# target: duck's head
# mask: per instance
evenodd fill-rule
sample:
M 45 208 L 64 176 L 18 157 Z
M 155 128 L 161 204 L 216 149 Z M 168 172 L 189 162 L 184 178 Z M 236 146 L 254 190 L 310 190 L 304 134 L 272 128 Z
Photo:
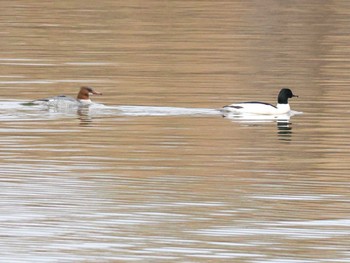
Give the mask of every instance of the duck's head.
M 284 88 L 280 90 L 278 97 L 278 104 L 288 104 L 288 99 L 294 97 L 298 97 L 297 95 L 293 94 L 291 90 L 288 88 Z
M 91 98 L 88 96 L 93 95 L 102 95 L 102 93 L 96 91 L 90 87 L 82 86 L 84 87 L 81 87 L 79 92 L 77 96 L 77 99 L 80 100 L 88 100 Z

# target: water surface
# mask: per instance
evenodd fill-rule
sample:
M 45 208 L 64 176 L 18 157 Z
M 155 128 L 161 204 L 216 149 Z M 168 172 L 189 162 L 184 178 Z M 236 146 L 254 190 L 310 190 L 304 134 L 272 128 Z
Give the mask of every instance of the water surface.
M 131 1 L 103 1 L 96 3 L 81 1 L 2 1 L 0 23 L 0 141 L 0 204 L 1 260 L 7 262 L 258 262 L 349 262 L 349 144 L 349 83 L 349 5 L 347 1 L 250 1 Z M 223 118 L 216 109 L 230 103 L 249 100 L 261 100 L 273 104 L 280 87 L 290 87 L 300 97 L 290 101 L 293 111 L 304 112 L 286 120 L 252 120 Z M 93 99 L 99 104 L 86 110 L 60 111 L 20 104 L 34 99 L 63 94 L 75 96 L 80 85 L 90 85 L 105 94 Z

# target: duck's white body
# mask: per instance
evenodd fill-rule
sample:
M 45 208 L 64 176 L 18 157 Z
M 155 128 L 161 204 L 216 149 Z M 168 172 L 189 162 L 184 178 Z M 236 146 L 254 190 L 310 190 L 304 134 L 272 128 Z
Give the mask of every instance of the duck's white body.
M 238 103 L 229 105 L 223 107 L 222 111 L 227 112 L 229 112 L 233 114 L 244 114 L 275 115 L 285 114 L 290 111 L 290 107 L 289 104 L 277 104 L 276 106 L 269 104 L 265 103 L 253 102 L 246 102 L 242 103 Z
M 234 114 L 239 115 L 243 114 L 266 115 L 279 115 L 289 113 L 291 110 L 290 106 L 288 103 L 288 98 L 296 97 L 298 96 L 294 95 L 290 89 L 281 89 L 278 96 L 278 102 L 276 106 L 268 103 L 260 102 L 248 102 L 236 103 L 228 105 L 223 107 L 221 111 L 226 114 Z

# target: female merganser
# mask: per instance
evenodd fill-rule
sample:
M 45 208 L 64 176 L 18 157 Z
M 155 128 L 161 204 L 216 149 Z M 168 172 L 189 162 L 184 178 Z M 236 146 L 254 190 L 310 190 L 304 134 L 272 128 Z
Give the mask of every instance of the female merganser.
M 70 96 L 62 95 L 41 99 L 35 100 L 30 103 L 37 104 L 43 104 L 49 106 L 62 106 L 77 105 L 75 106 L 83 105 L 87 105 L 92 103 L 91 98 L 90 100 L 90 95 L 102 95 L 102 93 L 96 91 L 90 87 L 82 86 L 84 87 L 81 87 L 76 99 Z
M 276 115 L 285 114 L 291 111 L 290 107 L 288 103 L 288 99 L 294 97 L 299 97 L 293 94 L 291 90 L 286 88 L 280 90 L 278 97 L 278 102 L 276 106 L 267 103 L 261 102 L 254 102 L 256 101 L 249 102 L 245 102 L 228 105 L 223 107 L 221 111 L 226 114 L 228 113 L 237 115 L 244 114 L 253 114 L 272 115 Z

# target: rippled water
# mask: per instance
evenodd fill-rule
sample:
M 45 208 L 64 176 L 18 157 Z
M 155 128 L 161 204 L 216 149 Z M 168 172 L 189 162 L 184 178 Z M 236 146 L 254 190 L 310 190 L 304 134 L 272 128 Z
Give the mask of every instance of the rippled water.
M 349 262 L 350 221 L 349 150 L 350 50 L 349 46 L 350 8 L 348 1 L 180 1 L 102 1 L 96 2 L 79 1 L 1 1 L 0 32 L 0 172 L 0 256 L 2 262 L 286 262 Z M 259 119 L 223 118 L 217 109 L 230 103 L 249 100 L 258 100 L 274 103 L 280 87 L 289 87 L 300 97 L 290 101 L 292 109 L 300 113 L 286 119 Z M 89 108 L 61 110 L 22 104 L 34 99 L 63 94 L 75 96 L 80 85 L 90 85 L 105 94 L 92 99 L 97 103 Z

